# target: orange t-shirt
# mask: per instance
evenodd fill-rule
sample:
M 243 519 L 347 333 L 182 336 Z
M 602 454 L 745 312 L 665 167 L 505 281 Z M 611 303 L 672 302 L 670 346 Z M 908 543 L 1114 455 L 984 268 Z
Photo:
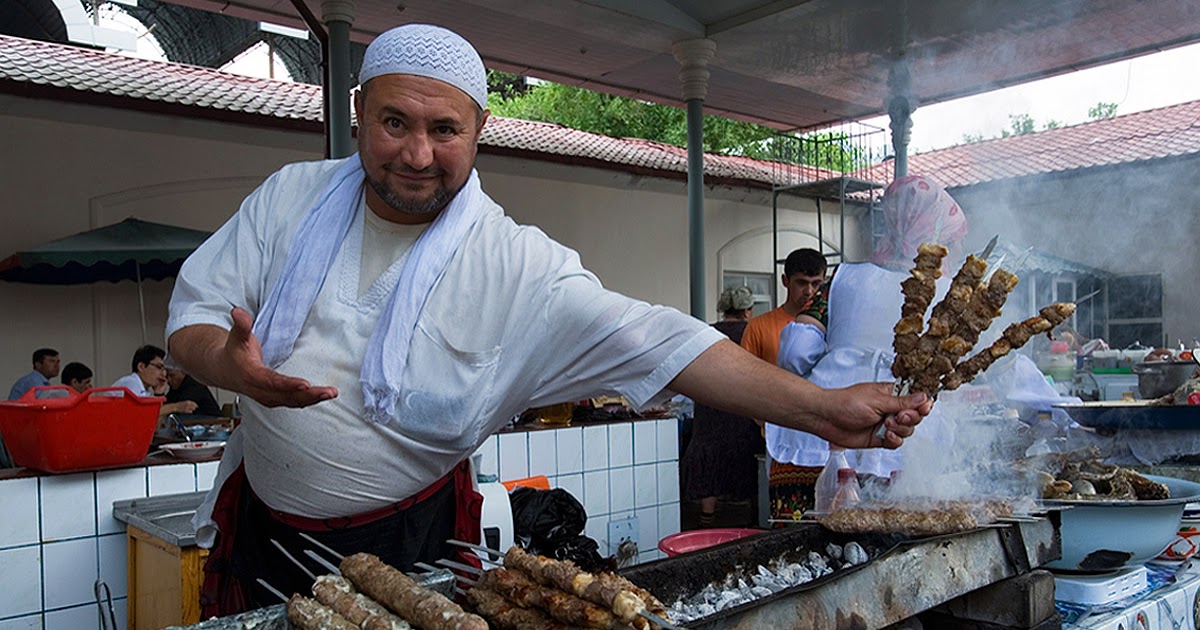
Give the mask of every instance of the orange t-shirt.
M 788 323 L 792 322 L 795 318 L 786 312 L 781 306 L 766 313 L 755 317 L 750 320 L 743 334 L 741 346 L 752 354 L 769 362 L 773 365 L 777 365 L 780 338 L 782 331 Z

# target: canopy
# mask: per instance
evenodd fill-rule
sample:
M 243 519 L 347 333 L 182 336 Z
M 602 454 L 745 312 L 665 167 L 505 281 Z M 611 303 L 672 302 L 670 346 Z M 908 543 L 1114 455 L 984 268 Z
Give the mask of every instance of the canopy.
M 38 246 L 27 251 L 18 252 L 0 262 L 0 280 L 39 284 L 71 285 L 108 281 L 151 279 L 158 280 L 176 276 L 185 258 L 210 236 L 209 232 L 127 218 L 119 223 L 83 232 Z

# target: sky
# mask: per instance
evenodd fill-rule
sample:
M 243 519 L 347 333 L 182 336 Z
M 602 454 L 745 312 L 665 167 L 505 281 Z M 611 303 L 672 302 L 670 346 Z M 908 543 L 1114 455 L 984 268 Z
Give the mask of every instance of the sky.
M 1029 114 L 1039 130 L 1052 119 L 1064 126 L 1088 121 L 1088 110 L 1101 102 L 1116 103 L 1118 116 L 1200 99 L 1200 70 L 1200 44 L 1194 44 L 973 96 L 919 107 L 914 113 L 910 153 L 918 153 L 963 143 L 966 135 L 995 138 L 1010 127 L 1009 115 Z M 101 19 L 109 27 L 130 29 L 140 34 L 138 51 L 133 56 L 164 60 L 162 51 L 139 23 L 109 3 L 102 7 Z M 248 76 L 267 77 L 269 65 L 266 45 L 261 42 L 230 62 L 223 70 Z M 889 120 L 884 116 L 860 121 L 887 130 Z M 274 78 L 289 80 L 284 64 L 276 60 Z
M 990 138 L 999 136 L 1002 130 L 1010 128 L 1009 115 L 1029 114 L 1039 130 L 1052 119 L 1066 126 L 1088 121 L 1088 109 L 1100 102 L 1117 103 L 1117 115 L 1127 114 L 1200 99 L 1200 44 L 1193 44 L 1110 64 L 951 101 L 920 107 L 914 112 L 910 153 L 916 153 L 963 143 L 963 136 L 969 134 Z M 888 129 L 887 117 L 878 117 L 861 122 Z

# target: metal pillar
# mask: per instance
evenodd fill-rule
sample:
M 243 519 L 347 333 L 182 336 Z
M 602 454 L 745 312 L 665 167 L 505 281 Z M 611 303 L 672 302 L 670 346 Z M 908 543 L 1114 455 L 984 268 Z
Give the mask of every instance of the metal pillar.
M 324 96 L 327 102 L 329 142 L 329 158 L 342 158 L 350 155 L 355 151 L 351 136 L 351 120 L 349 94 L 351 89 L 350 46 L 349 34 L 354 14 L 354 0 L 321 0 L 322 17 L 328 31 L 328 64 L 326 71 Z
M 706 96 L 709 77 L 707 66 L 715 53 L 716 43 L 707 39 L 694 39 L 675 43 L 672 48 L 673 55 L 681 65 L 680 78 L 687 109 L 689 255 L 690 312 L 694 317 L 706 321 L 705 291 L 704 212 L 703 185 L 704 168 L 703 133 L 703 101 Z

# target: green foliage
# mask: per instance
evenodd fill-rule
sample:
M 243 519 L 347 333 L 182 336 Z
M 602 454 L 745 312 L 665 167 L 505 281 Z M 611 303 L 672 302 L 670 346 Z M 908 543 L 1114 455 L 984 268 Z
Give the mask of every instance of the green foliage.
M 487 85 L 489 94 L 489 98 L 512 98 L 518 96 L 527 92 L 529 88 L 526 84 L 524 77 L 499 71 L 489 69 L 487 72 Z
M 1053 119 L 1048 121 L 1041 127 L 1045 130 L 1061 128 L 1063 124 L 1059 121 Z
M 1035 132 L 1035 127 L 1033 119 L 1027 112 L 1020 114 L 1011 114 L 1008 116 L 1010 123 L 1010 130 L 1001 130 L 1002 137 L 1008 137 L 1016 135 L 1022 135 Z
M 1094 120 L 1109 118 L 1116 116 L 1118 104 L 1114 103 L 1099 102 L 1094 106 L 1088 109 L 1088 115 L 1089 119 Z
M 489 108 L 494 115 L 558 124 L 571 128 L 621 138 L 639 138 L 683 147 L 687 145 L 687 113 L 681 109 L 554 83 L 544 83 L 529 87 L 523 92 L 502 89 L 508 82 L 498 85 L 489 98 Z M 865 167 L 870 164 L 864 150 L 854 150 L 845 134 L 809 134 L 800 139 L 795 136 L 782 136 L 772 128 L 715 116 L 705 116 L 703 123 L 703 151 L 768 160 L 783 160 L 846 171 Z M 494 77 L 501 80 L 503 73 L 489 71 L 489 90 Z

